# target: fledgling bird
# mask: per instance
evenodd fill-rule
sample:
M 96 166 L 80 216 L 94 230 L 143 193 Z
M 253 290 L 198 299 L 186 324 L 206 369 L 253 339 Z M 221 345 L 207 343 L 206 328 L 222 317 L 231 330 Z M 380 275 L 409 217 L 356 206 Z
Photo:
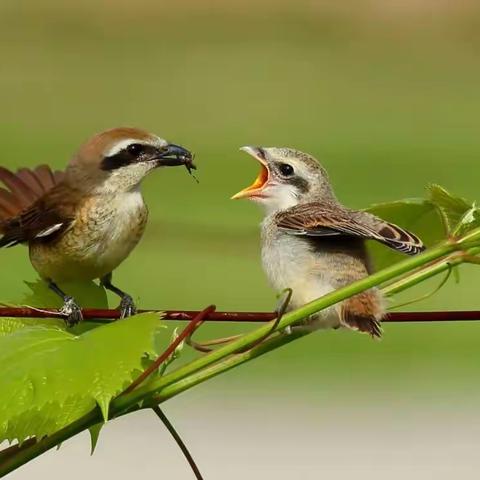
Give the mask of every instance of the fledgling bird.
M 289 148 L 266 148 L 247 146 L 241 149 L 260 162 L 261 171 L 253 184 L 231 198 L 249 198 L 265 207 L 266 215 L 262 224 L 262 259 L 263 267 L 273 287 L 279 292 L 291 287 L 292 295 L 288 309 L 295 309 L 332 291 L 347 285 L 368 275 L 372 271 L 364 240 L 376 240 L 391 248 L 413 256 L 425 249 L 421 240 L 412 234 L 367 212 L 348 209 L 336 199 L 325 170 L 311 155 Z M 374 337 L 380 337 L 382 332 L 380 322 L 385 314 L 384 302 L 380 290 L 373 288 L 331 307 L 308 319 L 302 328 L 337 328 L 341 326 L 367 333 Z
M 148 212 L 140 190 L 141 181 L 150 172 L 159 167 L 185 165 L 189 171 L 194 167 L 192 154 L 184 148 L 170 143 L 160 137 L 136 128 L 115 128 L 95 135 L 84 144 L 72 158 L 64 172 L 53 172 L 46 164 L 34 169 L 21 169 L 14 173 L 0 166 L 0 180 L 7 188 L 0 191 L 0 247 L 10 247 L 21 243 L 28 244 L 31 263 L 42 279 L 48 282 L 49 287 L 63 299 L 64 303 L 62 311 L 67 315 L 69 324 L 74 324 L 81 320 L 81 309 L 73 298 L 59 288 L 58 283 L 66 281 L 100 279 L 100 284 L 121 297 L 120 307 L 122 318 L 136 312 L 132 297 L 112 284 L 112 273 L 131 252 L 142 236 L 147 222 Z

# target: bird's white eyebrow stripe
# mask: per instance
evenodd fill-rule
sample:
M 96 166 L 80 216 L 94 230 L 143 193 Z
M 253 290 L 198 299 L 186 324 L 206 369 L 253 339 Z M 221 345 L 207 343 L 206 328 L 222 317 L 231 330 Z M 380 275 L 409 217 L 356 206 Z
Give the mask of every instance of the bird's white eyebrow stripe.
M 145 139 L 126 138 L 114 144 L 111 148 L 104 152 L 104 156 L 107 157 L 113 156 L 117 154 L 123 150 L 129 145 L 133 144 L 137 144 L 150 145 L 159 147 L 168 144 L 165 140 L 159 138 Z
M 129 139 L 124 139 L 116 143 L 108 150 L 104 153 L 104 157 L 109 157 L 114 155 L 118 153 L 123 150 L 129 145 L 137 143 L 147 143 L 138 139 L 128 138 Z

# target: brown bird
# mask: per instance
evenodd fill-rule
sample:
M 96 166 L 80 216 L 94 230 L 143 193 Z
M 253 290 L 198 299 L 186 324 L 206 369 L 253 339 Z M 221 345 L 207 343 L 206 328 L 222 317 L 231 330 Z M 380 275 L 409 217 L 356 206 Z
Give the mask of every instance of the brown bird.
M 92 280 L 98 278 L 103 286 L 121 297 L 120 307 L 122 318 L 136 312 L 132 297 L 112 284 L 112 272 L 130 253 L 142 237 L 147 222 L 148 212 L 140 190 L 141 181 L 151 171 L 159 167 L 185 165 L 189 171 L 194 167 L 191 153 L 182 147 L 169 143 L 157 136 L 136 128 L 115 128 L 96 135 L 85 143 L 72 158 L 64 172 L 53 172 L 46 164 L 31 170 L 24 168 L 14 173 L 0 166 L 0 180 L 7 188 L 0 191 L 0 247 L 9 247 L 19 244 L 28 244 L 31 263 L 40 276 L 64 301 L 62 310 L 71 325 L 81 320 L 81 311 L 76 301 L 61 289 L 57 283 L 76 280 Z
M 292 295 L 289 309 L 297 308 L 330 292 L 367 276 L 371 271 L 370 262 L 365 246 L 365 240 L 375 240 L 403 253 L 413 255 L 422 251 L 424 247 L 420 239 L 403 229 L 366 212 L 348 209 L 336 199 L 325 170 L 312 156 L 289 148 L 265 148 L 248 146 L 241 148 L 260 162 L 261 170 L 255 182 L 231 198 L 249 198 L 265 207 L 266 215 L 262 225 L 262 261 L 264 269 L 273 287 L 279 291 L 292 288 Z M 309 319 L 303 328 L 337 327 L 342 326 L 368 333 L 373 337 L 381 337 L 380 321 L 385 314 L 384 302 L 380 291 L 374 288 L 357 295 L 323 311 Z

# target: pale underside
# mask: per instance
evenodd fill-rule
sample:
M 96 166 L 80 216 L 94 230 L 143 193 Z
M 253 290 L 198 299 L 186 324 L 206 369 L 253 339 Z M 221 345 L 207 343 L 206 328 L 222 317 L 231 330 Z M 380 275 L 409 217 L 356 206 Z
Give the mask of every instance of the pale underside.
M 58 281 L 89 280 L 102 277 L 111 272 L 127 257 L 140 240 L 145 228 L 148 212 L 140 192 L 136 190 L 118 195 L 91 197 L 83 203 L 69 229 L 57 240 L 50 242 L 30 242 L 30 256 L 32 264 L 41 277 Z
M 369 271 L 368 261 L 361 243 L 354 240 L 350 248 L 344 242 L 339 249 L 330 248 L 332 240 L 325 240 L 326 249 L 322 251 L 321 240 L 314 249 L 306 238 L 288 234 L 277 229 L 271 217 L 267 217 L 262 224 L 262 264 L 271 285 L 278 293 L 287 288 L 292 288 L 292 296 L 289 306 L 289 310 L 295 309 L 323 296 L 328 293 L 368 275 Z M 341 326 L 340 315 L 341 303 L 320 312 L 309 320 L 308 328 L 329 328 Z M 370 292 L 378 309 L 376 316 L 381 317 L 384 312 L 382 297 L 377 289 Z

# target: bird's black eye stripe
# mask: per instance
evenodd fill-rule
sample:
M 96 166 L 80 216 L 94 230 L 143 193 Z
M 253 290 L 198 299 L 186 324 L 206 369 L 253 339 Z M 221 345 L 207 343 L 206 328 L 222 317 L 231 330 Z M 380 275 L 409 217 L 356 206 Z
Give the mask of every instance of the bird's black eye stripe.
M 134 156 L 138 156 L 142 154 L 144 152 L 145 146 L 141 144 L 137 143 L 135 143 L 127 146 L 126 150 L 132 155 Z
M 278 168 L 282 176 L 287 177 L 292 176 L 294 173 L 294 169 L 290 164 L 284 163 L 280 163 L 279 165 L 278 163 Z
M 132 143 L 127 146 L 116 154 L 106 157 L 102 161 L 101 166 L 102 170 L 111 171 L 143 160 L 147 160 L 149 157 L 153 158 L 158 154 L 158 149 L 152 145 L 148 145 L 137 143 Z
M 284 182 L 296 187 L 299 192 L 304 193 L 308 192 L 310 187 L 308 181 L 299 175 L 295 175 L 295 170 L 293 166 L 287 163 L 277 163 L 276 167 L 280 175 L 284 178 L 289 178 Z

